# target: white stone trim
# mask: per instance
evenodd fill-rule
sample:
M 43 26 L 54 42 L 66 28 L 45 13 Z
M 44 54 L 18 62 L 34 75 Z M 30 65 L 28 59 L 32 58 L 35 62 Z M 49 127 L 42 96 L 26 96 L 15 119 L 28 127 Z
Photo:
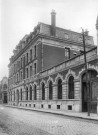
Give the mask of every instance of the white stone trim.
M 59 77 L 62 81 L 63 83 L 63 76 L 59 73 L 58 73 L 55 79 L 55 84 L 57 84 Z
M 49 83 L 51 80 L 53 84 L 54 83 L 53 80 L 53 78 L 49 76 L 48 80 L 47 81 L 47 85 L 49 85 Z
M 90 65 L 92 64 L 87 64 L 87 69 L 90 70 L 94 70 L 98 72 L 98 66 Z M 83 73 L 84 73 L 85 69 L 86 68 L 82 68 L 79 72 L 79 76 L 80 78 Z
M 80 77 L 76 76 L 76 73 L 70 69 L 69 68 L 68 72 L 65 77 L 65 81 L 67 81 L 71 75 L 72 76 L 74 77 L 74 79 L 78 79 Z

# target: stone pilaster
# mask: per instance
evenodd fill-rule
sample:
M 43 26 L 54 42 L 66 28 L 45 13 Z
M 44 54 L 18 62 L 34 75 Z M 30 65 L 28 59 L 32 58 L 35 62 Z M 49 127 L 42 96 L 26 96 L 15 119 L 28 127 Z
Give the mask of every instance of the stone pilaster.
M 66 93 L 67 89 L 67 83 L 63 83 L 62 88 L 62 99 L 66 99 L 67 97 L 67 91 Z
M 80 99 L 80 84 L 79 80 L 77 81 L 76 79 L 74 82 L 74 87 L 75 99 Z
M 56 100 L 57 98 L 57 85 L 53 84 L 53 100 Z

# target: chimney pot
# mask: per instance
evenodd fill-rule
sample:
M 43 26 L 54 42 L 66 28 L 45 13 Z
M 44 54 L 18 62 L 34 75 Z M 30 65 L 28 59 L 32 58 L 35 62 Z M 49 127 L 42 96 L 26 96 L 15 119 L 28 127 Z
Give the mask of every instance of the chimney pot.
M 55 10 L 52 10 L 51 15 L 51 33 L 54 37 L 55 35 L 55 33 L 56 29 L 55 31 L 56 23 L 56 14 Z

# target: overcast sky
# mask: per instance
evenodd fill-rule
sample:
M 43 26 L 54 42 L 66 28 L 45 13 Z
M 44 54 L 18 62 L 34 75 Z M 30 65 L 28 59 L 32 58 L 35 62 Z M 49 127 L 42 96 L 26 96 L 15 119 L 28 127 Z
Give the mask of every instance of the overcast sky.
M 63 28 L 72 30 L 77 32 L 81 32 L 81 27 L 85 29 L 88 29 L 90 35 L 94 37 L 94 42 L 96 45 L 96 30 L 95 28 L 96 20 L 98 13 L 98 0 L 0 0 L 0 7 L 1 11 L 0 18 L 0 22 L 1 26 L 0 30 L 0 80 L 1 80 L 3 76 L 8 76 L 8 69 L 9 59 L 13 54 L 13 50 L 15 47 L 23 37 L 26 34 L 28 34 L 33 31 L 33 28 L 39 23 L 37 22 L 41 22 L 49 24 L 51 23 L 51 18 L 50 14 L 53 8 L 56 12 L 56 26 Z

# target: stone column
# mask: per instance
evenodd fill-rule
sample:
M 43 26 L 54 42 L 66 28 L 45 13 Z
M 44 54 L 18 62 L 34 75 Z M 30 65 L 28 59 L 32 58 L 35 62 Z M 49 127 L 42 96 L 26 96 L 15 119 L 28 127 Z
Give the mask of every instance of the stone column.
M 81 95 L 80 91 L 81 93 L 80 88 L 80 84 L 79 80 L 74 80 L 74 95 L 75 93 L 74 98 L 76 99 L 80 99 L 80 93 Z
M 57 86 L 54 82 L 53 84 L 53 100 L 56 100 L 57 98 Z
M 67 83 L 64 81 L 62 85 L 62 99 L 66 99 L 67 97 L 67 91 L 66 93 L 67 89 Z
M 40 100 L 40 86 L 37 86 L 37 92 L 36 90 L 37 94 L 37 100 Z

